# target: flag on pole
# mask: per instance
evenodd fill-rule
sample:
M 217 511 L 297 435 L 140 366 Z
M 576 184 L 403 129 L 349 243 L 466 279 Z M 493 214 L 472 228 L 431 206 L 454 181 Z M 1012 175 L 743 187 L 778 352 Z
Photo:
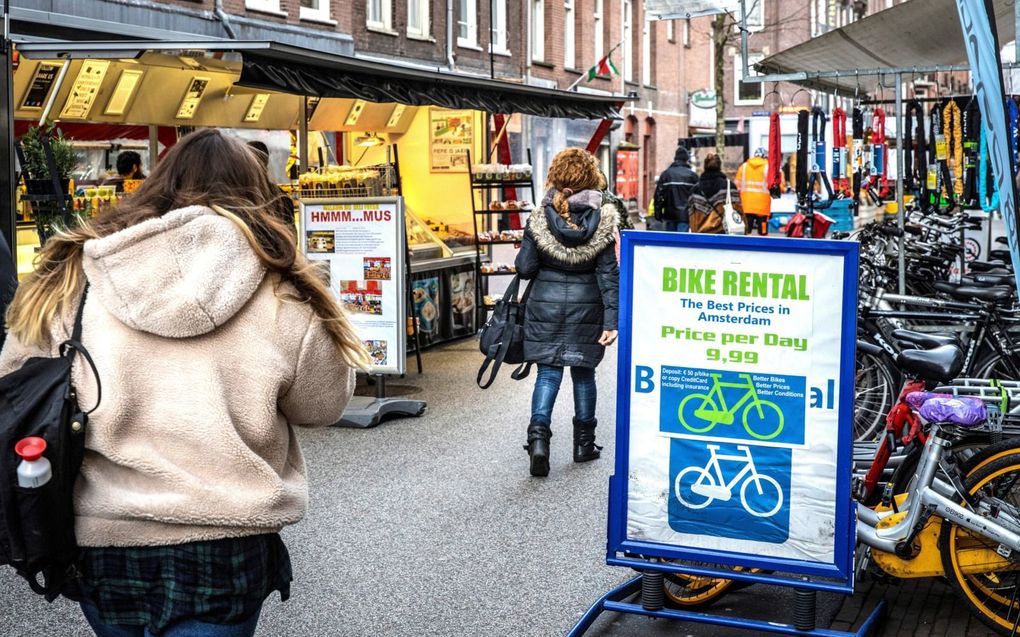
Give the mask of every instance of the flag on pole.
M 613 77 L 621 74 L 611 59 L 612 50 L 588 70 L 586 78 L 590 82 L 600 75 Z

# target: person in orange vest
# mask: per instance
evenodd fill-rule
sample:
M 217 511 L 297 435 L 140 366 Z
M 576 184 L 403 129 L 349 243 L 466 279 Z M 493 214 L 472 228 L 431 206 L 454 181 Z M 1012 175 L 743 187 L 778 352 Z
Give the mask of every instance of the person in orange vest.
M 767 151 L 760 147 L 755 152 L 753 157 L 744 163 L 738 168 L 735 181 L 740 194 L 741 203 L 745 217 L 746 233 L 750 235 L 755 228 L 761 236 L 767 235 L 769 219 L 771 212 L 771 199 L 767 183 L 767 170 L 768 166 Z

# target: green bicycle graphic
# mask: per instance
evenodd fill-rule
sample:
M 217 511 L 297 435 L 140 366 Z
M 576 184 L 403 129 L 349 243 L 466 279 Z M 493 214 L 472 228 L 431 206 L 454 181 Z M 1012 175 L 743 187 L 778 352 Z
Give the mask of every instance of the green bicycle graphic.
M 681 425 L 693 433 L 707 433 L 718 425 L 732 425 L 735 420 L 735 414 L 743 407 L 741 421 L 744 428 L 751 436 L 759 440 L 770 440 L 781 433 L 784 425 L 784 415 L 776 404 L 759 398 L 750 375 L 745 373 L 737 374 L 743 382 L 725 382 L 721 380 L 722 374 L 712 373 L 712 388 L 707 394 L 697 393 L 687 395 L 679 404 L 678 415 Z M 746 390 L 741 398 L 730 407 L 727 403 L 723 388 Z

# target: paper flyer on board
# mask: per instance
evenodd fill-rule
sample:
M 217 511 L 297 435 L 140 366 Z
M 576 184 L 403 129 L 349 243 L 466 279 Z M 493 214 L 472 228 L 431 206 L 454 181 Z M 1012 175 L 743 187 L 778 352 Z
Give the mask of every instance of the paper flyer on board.
M 826 563 L 834 561 L 842 326 L 844 259 L 841 255 L 716 249 L 686 246 L 635 245 L 633 265 L 630 420 L 627 538 L 697 548 Z

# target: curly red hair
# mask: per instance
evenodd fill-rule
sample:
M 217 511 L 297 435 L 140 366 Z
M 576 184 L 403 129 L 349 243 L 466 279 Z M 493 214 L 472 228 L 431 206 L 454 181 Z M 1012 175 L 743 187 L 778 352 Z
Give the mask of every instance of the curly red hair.
M 570 218 L 568 199 L 570 195 L 584 190 L 603 190 L 607 185 L 595 156 L 581 148 L 571 147 L 560 151 L 553 159 L 550 165 L 545 187 L 556 189 L 552 203 L 554 208 L 572 229 L 577 227 Z

